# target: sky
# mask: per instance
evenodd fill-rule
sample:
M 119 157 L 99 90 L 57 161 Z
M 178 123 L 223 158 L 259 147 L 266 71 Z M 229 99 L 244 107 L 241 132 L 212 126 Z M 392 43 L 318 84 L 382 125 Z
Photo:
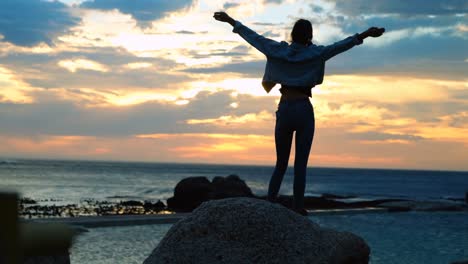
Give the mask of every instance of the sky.
M 68 159 L 275 165 L 274 135 L 275 114 L 280 94 L 277 86 L 268 94 L 262 89 L 261 82 L 266 58 L 232 31 L 231 25 L 212 19 L 213 12 L 223 10 L 257 32 L 277 41 L 290 41 L 290 31 L 296 19 L 305 18 L 313 23 L 315 45 L 328 45 L 373 26 L 385 27 L 387 32 L 327 61 L 324 84 L 312 88 L 312 97 L 316 118 L 316 131 L 308 166 L 461 170 L 468 170 L 468 1 L 450 0 L 367 1 L 363 0 L 250 0 L 246 1 L 180 0 L 54 0 L 1 0 L 0 5 L 0 158 Z M 290 163 L 295 156 L 293 148 Z

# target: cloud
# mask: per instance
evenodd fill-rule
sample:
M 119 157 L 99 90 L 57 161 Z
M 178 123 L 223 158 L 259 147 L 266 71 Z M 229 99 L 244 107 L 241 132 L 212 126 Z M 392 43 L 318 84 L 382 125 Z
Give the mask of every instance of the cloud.
M 313 12 L 316 13 L 322 13 L 324 10 L 324 8 L 318 5 L 312 4 L 310 6 Z
M 70 27 L 77 25 L 80 21 L 80 19 L 72 15 L 68 6 L 60 2 L 56 1 L 28 0 L 2 0 L 0 3 L 0 34 L 3 35 L 3 41 L 9 42 L 19 46 L 33 46 L 43 42 L 52 45 L 57 36 L 67 33 Z
M 339 25 L 346 28 L 349 30 L 356 30 L 358 25 L 361 29 L 372 26 L 382 26 L 388 28 L 386 29 L 395 30 L 406 29 L 419 27 L 440 28 L 453 27 L 453 30 L 459 29 L 457 30 L 463 29 L 462 23 L 466 18 L 467 15 L 459 16 L 454 15 L 446 16 L 415 16 L 402 18 L 399 14 L 394 14 L 390 15 L 365 16 L 349 17 Z
M 281 4 L 285 1 L 283 0 L 264 0 L 264 3 L 267 4 L 273 4 L 271 3 L 276 4 Z
M 33 87 L 50 88 L 65 88 L 69 89 L 86 87 L 98 90 L 106 89 L 123 90 L 142 88 L 166 88 L 191 79 L 187 74 L 181 74 L 171 70 L 177 65 L 174 61 L 162 58 L 139 58 L 127 52 L 123 49 L 110 48 L 84 48 L 74 51 L 58 52 L 52 56 L 47 54 L 9 53 L 2 58 L 2 63 L 7 67 L 14 70 L 16 76 Z
M 366 141 L 373 141 L 394 142 L 407 142 L 416 141 L 424 139 L 423 137 L 415 135 L 407 134 L 402 134 L 384 133 L 380 132 L 370 131 L 371 132 L 351 133 L 349 134 L 349 138 L 357 140 Z
M 73 73 L 77 72 L 76 71 L 81 69 L 86 70 L 91 70 L 101 72 L 108 72 L 109 70 L 106 66 L 94 61 L 85 59 L 76 59 L 74 60 L 62 60 L 58 62 L 58 65 L 64 68 Z
M 139 161 L 177 162 L 204 163 L 208 162 L 212 163 L 235 164 L 271 164 L 274 159 L 274 141 L 272 136 L 236 134 L 232 133 L 227 134 L 181 133 L 165 134 L 161 133 L 129 136 L 105 136 L 101 137 L 81 136 L 75 136 L 39 135 L 34 137 L 17 135 L 11 136 L 4 136 L 0 134 L 0 154 L 5 154 L 9 157 L 19 156 L 24 157 L 34 157 L 68 159 L 80 159 L 121 160 L 126 161 L 130 160 Z
M 132 69 L 141 69 L 148 68 L 153 66 L 153 64 L 148 62 L 132 62 L 134 63 L 129 63 L 124 66 L 125 68 Z
M 183 30 L 179 30 L 181 31 L 177 31 L 174 33 L 181 34 L 187 34 L 191 35 L 196 34 L 195 32 L 191 31 Z
M 146 27 L 153 21 L 161 18 L 168 14 L 168 13 L 191 7 L 196 1 L 194 0 L 173 0 L 169 1 L 163 0 L 137 0 L 139 1 L 131 0 L 92 0 L 81 3 L 80 7 L 86 8 L 104 10 L 112 10 L 117 9 L 122 13 L 131 15 L 138 23 L 142 27 Z
M 266 61 L 250 61 L 248 62 L 243 62 L 226 64 L 219 66 L 213 67 L 191 68 L 187 68 L 183 70 L 184 72 L 195 73 L 202 73 L 206 74 L 227 72 L 234 73 L 238 73 L 242 74 L 247 77 L 260 77 L 263 73 Z
M 383 0 L 378 1 L 356 0 L 327 0 L 330 2 L 334 2 L 336 5 L 336 9 L 347 15 L 353 16 L 360 15 L 392 14 L 409 15 L 407 16 L 418 15 L 440 15 L 463 14 L 468 12 L 468 2 L 464 0 L 447 0 L 443 1 L 435 0 L 413 0 L 409 2 L 405 1 Z
M 274 119 L 272 114 L 266 111 L 263 111 L 259 113 L 251 113 L 240 116 L 224 115 L 217 118 L 203 119 L 190 119 L 186 121 L 188 125 L 189 124 L 195 125 L 198 124 L 210 124 L 218 126 L 228 126 L 232 128 L 238 125 L 244 125 L 247 123 L 257 123 L 261 122 L 266 121 L 273 123 Z
M 225 4 L 224 2 L 223 9 L 225 9 L 226 10 L 231 8 L 236 7 L 240 5 L 240 3 L 230 2 L 226 2 Z
M 2 127 L 1 134 L 8 135 L 23 135 L 27 136 L 42 135 L 108 136 L 129 136 L 139 134 L 168 133 L 232 133 L 233 126 L 226 124 L 218 126 L 207 124 L 189 124 L 188 120 L 204 120 L 215 119 L 222 115 L 238 117 L 233 125 L 237 125 L 236 133 L 242 134 L 246 133 L 263 134 L 269 132 L 274 123 L 270 120 L 263 120 L 269 124 L 255 127 L 261 120 L 252 120 L 255 114 L 247 115 L 251 113 L 260 112 L 262 117 L 268 119 L 268 114 L 260 111 L 265 110 L 271 113 L 275 107 L 274 98 L 255 98 L 245 95 L 233 98 L 230 91 L 211 92 L 207 91 L 198 93 L 194 98 L 189 99 L 187 104 L 181 105 L 176 104 L 177 97 L 173 101 L 163 100 L 154 100 L 139 104 L 124 106 L 117 106 L 108 104 L 94 105 L 87 105 L 88 100 L 95 103 L 106 100 L 98 93 L 93 93 L 86 90 L 67 90 L 68 96 L 64 96 L 64 91 L 60 89 L 46 89 L 27 94 L 35 98 L 35 102 L 30 103 L 16 104 L 5 102 L 0 102 L 0 120 Z M 239 103 L 239 108 L 233 108 L 229 105 L 234 101 Z
M 339 74 L 368 73 L 380 74 L 384 73 L 411 76 L 422 76 L 431 78 L 452 79 L 465 79 L 468 65 L 462 61 L 468 57 L 468 51 L 465 47 L 466 40 L 461 37 L 455 36 L 436 36 L 424 31 L 408 30 L 404 30 L 382 38 L 390 43 L 374 43 L 375 39 L 366 39 L 364 44 L 354 48 L 346 53 L 340 54 L 327 62 L 326 71 L 327 74 Z
M 25 83 L 20 80 L 16 80 L 14 73 L 9 70 L 10 69 L 5 68 L 0 65 L 0 102 L 4 103 L 6 102 L 15 104 L 16 103 L 29 103 L 34 101 L 34 99 L 26 94 L 26 93 L 32 89 Z

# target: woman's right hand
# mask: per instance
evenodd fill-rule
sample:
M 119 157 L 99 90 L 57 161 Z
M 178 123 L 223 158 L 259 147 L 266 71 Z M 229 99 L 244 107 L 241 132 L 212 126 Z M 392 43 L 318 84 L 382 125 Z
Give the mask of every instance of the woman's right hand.
M 227 14 L 228 13 L 222 12 L 215 12 L 213 16 L 216 20 L 223 22 L 226 22 L 234 26 L 235 22 L 236 21 Z

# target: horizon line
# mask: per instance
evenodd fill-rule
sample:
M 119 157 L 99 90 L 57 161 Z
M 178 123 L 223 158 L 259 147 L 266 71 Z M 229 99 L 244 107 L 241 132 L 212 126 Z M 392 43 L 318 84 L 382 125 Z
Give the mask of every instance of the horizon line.
M 63 158 L 41 157 L 43 158 L 35 157 L 8 157 L 0 156 L 0 162 L 8 162 L 9 159 L 13 161 L 17 160 L 36 161 L 58 161 L 69 162 L 73 161 L 86 162 L 97 162 L 127 163 L 160 164 L 172 164 L 177 165 L 182 164 L 191 165 L 226 166 L 242 166 L 265 167 L 270 167 L 274 168 L 274 164 L 269 165 L 263 164 L 247 164 L 225 163 L 194 162 L 161 161 L 128 160 L 110 159 L 96 159 L 74 158 Z M 374 167 L 351 167 L 329 166 L 308 166 L 307 169 L 319 168 L 322 169 L 346 169 L 369 170 L 385 170 L 408 171 L 422 171 L 453 172 L 468 173 L 468 170 L 452 169 L 430 169 L 412 168 L 408 168 Z M 288 165 L 288 169 L 293 169 L 293 165 Z

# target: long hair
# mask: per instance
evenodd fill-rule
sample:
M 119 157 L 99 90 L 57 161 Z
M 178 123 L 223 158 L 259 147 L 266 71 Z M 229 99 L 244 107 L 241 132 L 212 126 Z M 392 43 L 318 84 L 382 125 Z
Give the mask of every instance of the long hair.
M 292 42 L 301 43 L 299 44 L 307 45 L 311 44 L 311 42 L 313 35 L 313 30 L 311 22 L 307 20 L 303 19 L 298 19 L 295 23 L 291 32 L 291 36 Z

